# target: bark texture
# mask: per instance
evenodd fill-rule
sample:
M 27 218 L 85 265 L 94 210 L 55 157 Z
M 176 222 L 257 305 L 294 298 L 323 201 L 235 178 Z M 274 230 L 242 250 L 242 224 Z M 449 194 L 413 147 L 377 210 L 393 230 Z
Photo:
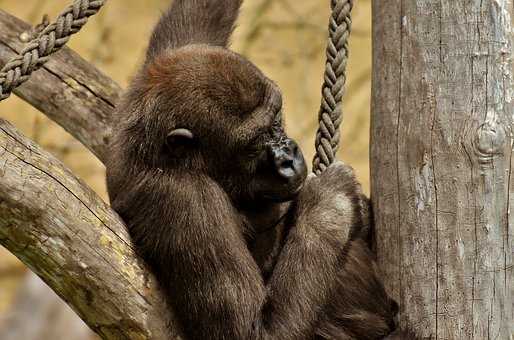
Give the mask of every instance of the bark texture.
M 512 0 L 475 1 L 447 0 L 373 0 L 374 58 L 371 161 L 372 165 L 372 197 L 375 215 L 379 262 L 385 273 L 387 288 L 401 304 L 400 319 L 402 324 L 408 323 L 425 336 L 435 339 L 508 339 L 514 337 L 513 294 L 513 226 L 514 182 L 512 176 L 513 91 Z
M 155 281 L 135 255 L 129 237 L 122 221 L 93 191 L 88 188 L 57 160 L 20 134 L 6 121 L 0 119 L 0 230 L 0 243 L 18 257 L 45 281 L 60 297 L 64 299 L 91 328 L 105 339 L 166 339 L 167 310 L 162 296 L 155 286 Z
M 65 47 L 62 50 L 51 56 L 50 60 L 39 70 L 33 73 L 30 79 L 13 92 L 56 122 L 69 132 L 96 155 L 100 160 L 104 160 L 107 142 L 111 132 L 110 117 L 122 89 L 112 80 L 83 59 L 69 48 Z M 24 33 L 31 32 L 31 26 L 0 9 L 0 64 L 4 64 L 23 48 L 24 44 L 19 37 Z

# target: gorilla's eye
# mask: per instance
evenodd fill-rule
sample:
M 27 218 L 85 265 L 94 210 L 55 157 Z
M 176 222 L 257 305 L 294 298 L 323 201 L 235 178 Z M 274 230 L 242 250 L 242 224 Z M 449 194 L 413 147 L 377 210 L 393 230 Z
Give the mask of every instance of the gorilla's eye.
M 166 143 L 167 147 L 171 150 L 181 147 L 191 145 L 194 143 L 195 139 L 194 134 L 188 129 L 183 128 L 179 128 L 172 131 L 167 135 L 166 139 Z
M 253 137 L 247 145 L 244 151 L 245 155 L 250 159 L 258 157 L 263 151 L 263 147 L 264 143 L 266 140 L 267 133 L 263 132 L 264 133 L 260 133 Z
M 251 146 L 246 152 L 246 156 L 251 159 L 255 158 L 261 155 L 261 154 L 263 150 L 262 148 L 255 146 Z

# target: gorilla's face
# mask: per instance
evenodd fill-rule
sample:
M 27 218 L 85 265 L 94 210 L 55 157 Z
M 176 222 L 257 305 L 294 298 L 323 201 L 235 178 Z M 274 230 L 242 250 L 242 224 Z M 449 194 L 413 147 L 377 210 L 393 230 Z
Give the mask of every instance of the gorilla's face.
M 249 203 L 262 201 L 281 202 L 291 200 L 297 195 L 302 187 L 307 175 L 307 167 L 301 150 L 296 142 L 287 136 L 283 128 L 282 115 L 282 98 L 279 88 L 252 65 L 247 62 L 246 69 L 253 71 L 253 77 L 244 79 L 250 81 L 253 85 L 237 82 L 241 91 L 248 95 L 247 89 L 254 89 L 251 100 L 244 99 L 252 104 L 251 109 L 239 115 L 224 114 L 218 122 L 225 121 L 219 128 L 222 133 L 223 138 L 213 142 L 217 149 L 226 150 L 226 153 L 212 153 L 205 156 L 210 158 L 214 168 L 222 170 L 212 174 L 222 185 L 235 203 Z
M 264 201 L 277 202 L 292 200 L 299 192 L 302 187 L 307 175 L 307 167 L 302 152 L 297 143 L 286 135 L 282 123 L 282 104 L 281 95 L 275 84 L 263 78 L 266 82 L 263 96 L 264 100 L 256 108 L 239 119 L 229 116 L 224 118 L 232 121 L 228 130 L 226 121 L 222 126 L 226 130 L 217 136 L 216 140 L 211 140 L 209 144 L 216 147 L 210 149 L 209 153 L 202 156 L 208 161 L 210 170 L 216 169 L 209 174 L 218 181 L 235 203 L 248 204 Z M 219 124 L 214 123 L 213 130 Z
M 142 160 L 147 166 L 164 170 L 179 168 L 192 174 L 205 174 L 217 181 L 235 203 L 251 203 L 257 201 L 286 201 L 294 198 L 301 188 L 306 177 L 307 169 L 302 153 L 296 142 L 285 134 L 281 120 L 282 102 L 281 93 L 277 86 L 262 74 L 260 70 L 241 56 L 225 49 L 198 45 L 178 49 L 164 59 L 146 67 L 140 79 L 142 86 L 133 89 L 153 96 L 138 107 L 129 110 L 134 112 L 134 126 L 128 128 L 135 148 L 139 153 L 136 158 Z
M 303 155 L 297 143 L 286 135 L 278 117 L 270 128 L 266 131 L 261 132 L 255 137 L 247 148 L 246 154 L 248 158 L 248 163 L 252 165 L 253 172 L 249 171 L 250 176 L 248 184 L 248 196 L 257 200 L 264 200 L 280 202 L 293 199 L 303 186 L 307 173 L 307 169 Z M 246 165 L 246 169 L 250 168 Z

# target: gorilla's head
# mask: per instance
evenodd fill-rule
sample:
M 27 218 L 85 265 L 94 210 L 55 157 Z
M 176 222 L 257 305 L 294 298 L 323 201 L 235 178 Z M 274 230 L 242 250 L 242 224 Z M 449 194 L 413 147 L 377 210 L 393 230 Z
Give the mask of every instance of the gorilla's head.
M 302 153 L 296 142 L 288 137 L 284 131 L 281 118 L 282 100 L 279 88 L 251 63 L 239 55 L 224 48 L 204 45 L 190 45 L 177 49 L 169 50 L 145 65 L 134 82 L 127 97 L 131 98 L 122 109 L 130 117 L 123 128 L 131 144 L 126 146 L 128 152 L 140 166 L 165 171 L 181 171 L 207 175 L 216 180 L 236 203 L 251 203 L 257 201 L 285 201 L 294 198 L 302 186 L 306 177 L 307 169 Z

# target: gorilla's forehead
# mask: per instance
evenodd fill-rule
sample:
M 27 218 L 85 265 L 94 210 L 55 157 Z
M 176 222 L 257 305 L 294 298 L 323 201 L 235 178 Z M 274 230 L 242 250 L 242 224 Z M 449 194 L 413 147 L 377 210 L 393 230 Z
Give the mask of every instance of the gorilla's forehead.
M 192 45 L 177 50 L 167 51 L 144 69 L 145 84 L 152 92 L 156 91 L 179 102 L 189 99 L 191 105 L 203 109 L 217 108 L 228 114 L 240 116 L 244 116 L 252 112 L 264 102 L 269 93 L 270 82 L 254 65 L 235 53 L 223 48 L 201 45 Z

